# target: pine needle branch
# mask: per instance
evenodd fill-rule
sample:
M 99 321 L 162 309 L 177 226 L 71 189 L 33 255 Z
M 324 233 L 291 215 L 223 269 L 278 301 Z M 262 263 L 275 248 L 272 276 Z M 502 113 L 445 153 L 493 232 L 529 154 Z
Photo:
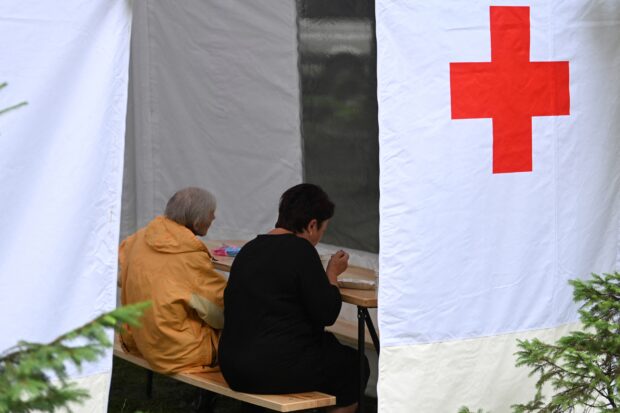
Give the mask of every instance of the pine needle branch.
M 16 104 L 8 107 L 6 108 L 0 109 L 0 115 L 4 114 L 5 113 L 19 108 L 28 104 L 25 100 L 21 102 Z M 2 82 L 4 83 L 0 83 L 0 90 L 4 89 L 9 84 L 6 82 Z
M 78 328 L 62 335 L 46 344 L 21 341 L 0 355 L 0 413 L 9 412 L 13 413 L 28 412 L 35 410 L 43 412 L 54 412 L 60 407 L 66 407 L 68 403 L 80 403 L 89 398 L 88 392 L 75 386 L 70 380 L 66 365 L 73 364 L 79 369 L 83 364 L 98 360 L 112 344 L 105 330 L 109 328 L 118 328 L 122 323 L 137 326 L 142 313 L 151 303 L 145 302 L 119 308 L 102 315 Z

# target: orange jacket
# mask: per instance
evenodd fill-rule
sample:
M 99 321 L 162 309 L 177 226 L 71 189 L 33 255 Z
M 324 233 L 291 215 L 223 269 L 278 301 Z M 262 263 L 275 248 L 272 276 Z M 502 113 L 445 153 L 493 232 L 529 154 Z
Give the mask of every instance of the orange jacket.
M 205 244 L 196 237 L 189 229 L 161 216 L 151 221 L 148 225 L 122 241 L 119 252 L 121 299 L 123 305 L 152 300 L 152 306 L 143 314 L 140 327 L 128 328 L 121 334 L 123 342 L 128 351 L 142 355 L 154 369 L 163 373 L 211 371 L 217 362 L 217 348 L 220 330 L 223 325 L 223 293 L 227 280 L 214 270 L 211 256 Z

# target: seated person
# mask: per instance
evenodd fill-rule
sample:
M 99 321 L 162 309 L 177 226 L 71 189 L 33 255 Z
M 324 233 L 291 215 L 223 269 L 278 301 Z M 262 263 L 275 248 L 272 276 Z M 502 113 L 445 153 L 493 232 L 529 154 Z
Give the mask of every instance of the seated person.
M 220 332 L 223 325 L 223 292 L 227 281 L 214 270 L 211 255 L 207 247 L 197 236 L 204 236 L 215 218 L 216 201 L 213 195 L 204 189 L 190 187 L 179 191 L 168 201 L 164 216 L 158 216 L 146 226 L 124 240 L 119 250 L 121 299 L 123 305 L 149 300 L 153 303 L 143 314 L 140 327 L 127 327 L 121 337 L 126 350 L 142 355 L 157 372 L 165 373 L 211 371 L 217 363 L 217 348 Z
M 322 189 L 312 184 L 300 184 L 289 189 L 281 196 L 277 226 L 267 234 L 259 235 L 243 247 L 234 260 L 225 292 L 225 324 L 220 343 L 220 362 L 223 375 L 231 388 L 238 391 L 267 394 L 318 391 L 336 395 L 338 412 L 354 412 L 358 402 L 359 358 L 356 350 L 340 344 L 332 334 L 324 331 L 324 327 L 334 324 L 340 312 L 342 300 L 337 284 L 337 277 L 348 267 L 348 254 L 340 251 L 332 256 L 325 271 L 315 247 L 321 239 L 334 212 L 334 205 Z M 366 371 L 362 379 L 365 385 L 368 379 L 368 363 L 366 359 Z

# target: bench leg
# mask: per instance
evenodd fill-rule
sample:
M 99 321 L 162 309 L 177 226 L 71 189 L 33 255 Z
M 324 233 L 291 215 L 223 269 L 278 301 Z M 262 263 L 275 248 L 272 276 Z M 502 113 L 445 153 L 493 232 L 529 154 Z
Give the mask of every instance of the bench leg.
M 153 381 L 153 371 L 147 369 L 146 374 L 147 372 L 146 383 L 146 395 L 148 399 L 152 399 Z
M 194 413 L 212 413 L 214 410 L 215 402 L 217 394 L 201 389 L 199 389 L 196 395 L 196 399 L 192 405 Z

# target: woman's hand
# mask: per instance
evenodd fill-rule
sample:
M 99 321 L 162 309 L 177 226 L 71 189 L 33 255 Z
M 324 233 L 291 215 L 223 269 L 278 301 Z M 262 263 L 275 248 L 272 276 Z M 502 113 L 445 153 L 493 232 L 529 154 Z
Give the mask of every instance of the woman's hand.
M 337 277 L 347 269 L 348 265 L 349 254 L 342 250 L 340 250 L 332 255 L 328 263 L 326 271 L 329 280 L 333 285 L 337 285 Z

